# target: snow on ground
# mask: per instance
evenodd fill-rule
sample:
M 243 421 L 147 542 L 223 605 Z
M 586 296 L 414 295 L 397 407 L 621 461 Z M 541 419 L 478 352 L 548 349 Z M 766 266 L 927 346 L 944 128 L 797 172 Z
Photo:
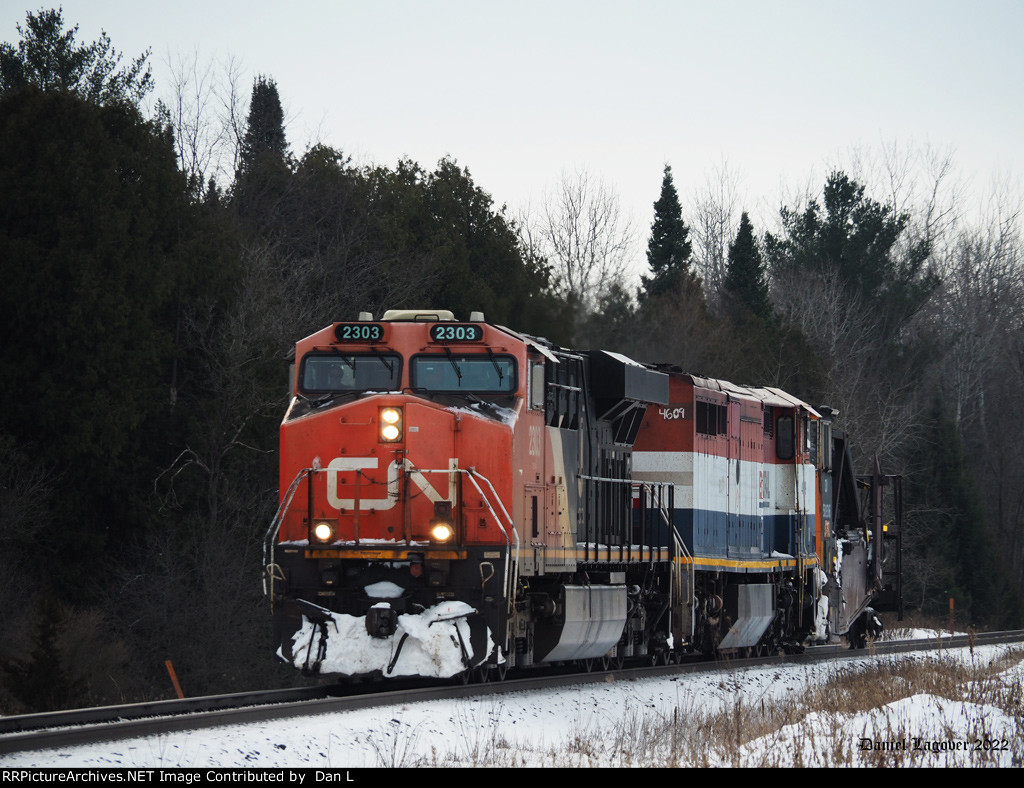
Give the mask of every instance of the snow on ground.
M 948 700 L 939 696 L 913 695 L 876 709 L 837 717 L 814 711 L 766 736 L 745 742 L 737 730 L 736 746 L 717 747 L 699 740 L 709 733 L 693 734 L 694 725 L 672 726 L 673 721 L 699 720 L 719 711 L 762 709 L 774 700 L 792 700 L 833 675 L 857 670 L 884 660 L 928 659 L 920 653 L 890 657 L 855 656 L 833 663 L 757 667 L 703 675 L 684 675 L 638 680 L 613 680 L 567 688 L 446 701 L 431 701 L 222 728 L 164 734 L 148 738 L 0 757 L 0 767 L 284 767 L 351 768 L 386 766 L 463 766 L 838 765 L 897 764 L 941 767 L 975 765 L 1013 766 L 1024 750 L 1024 718 L 1008 716 L 995 707 Z M 999 646 L 945 651 L 941 659 L 987 664 L 1008 652 Z M 1024 678 L 1024 662 L 1019 651 L 997 681 L 1019 688 Z
M 975 760 L 989 758 L 987 764 L 1005 767 L 1014 766 L 1014 753 L 1019 758 L 1021 730 L 1019 721 L 992 707 L 947 699 L 932 695 L 918 694 L 866 712 L 837 718 L 831 714 L 811 713 L 798 724 L 786 726 L 774 733 L 748 743 L 740 749 L 740 761 L 746 765 L 795 765 L 816 766 L 881 764 L 886 765 L 921 765 L 931 767 L 963 767 L 975 765 Z M 1022 675 L 1018 666 L 1016 681 L 1020 682 Z
M 930 640 L 947 639 L 954 636 L 968 636 L 967 632 L 959 631 L 953 632 L 942 630 L 911 628 L 899 628 L 901 629 L 885 630 L 882 634 L 881 639 L 886 641 L 901 640 Z

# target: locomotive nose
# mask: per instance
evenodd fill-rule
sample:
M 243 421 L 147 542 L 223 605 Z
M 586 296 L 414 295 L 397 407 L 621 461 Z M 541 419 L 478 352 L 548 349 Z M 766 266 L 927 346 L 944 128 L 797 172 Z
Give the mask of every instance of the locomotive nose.
M 397 628 L 398 612 L 385 602 L 380 602 L 369 609 L 365 617 L 366 632 L 373 638 L 387 638 L 395 634 Z

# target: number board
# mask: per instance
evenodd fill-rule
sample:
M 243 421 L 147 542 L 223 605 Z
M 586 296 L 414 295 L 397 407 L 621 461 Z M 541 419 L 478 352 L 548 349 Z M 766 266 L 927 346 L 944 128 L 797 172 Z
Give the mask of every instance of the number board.
M 483 331 L 481 326 L 474 324 L 462 324 L 449 323 L 445 324 L 436 324 L 431 327 L 429 332 L 431 341 L 436 342 L 478 342 L 483 340 Z
M 377 323 L 342 323 L 336 325 L 334 331 L 336 340 L 341 343 L 381 342 L 384 338 L 384 329 L 382 325 Z

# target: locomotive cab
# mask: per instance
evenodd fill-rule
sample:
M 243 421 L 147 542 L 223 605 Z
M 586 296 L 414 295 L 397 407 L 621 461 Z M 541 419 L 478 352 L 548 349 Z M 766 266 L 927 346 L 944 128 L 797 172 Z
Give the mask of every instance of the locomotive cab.
M 502 470 L 511 463 L 513 425 L 525 395 L 525 349 L 511 337 L 481 321 L 458 323 L 450 312 L 389 312 L 379 321 L 338 322 L 297 343 L 292 398 L 281 428 L 281 503 L 266 545 L 281 658 L 307 670 L 351 674 L 452 674 L 497 655 L 491 634 L 499 624 L 499 608 L 507 597 L 508 563 L 513 541 L 510 517 L 504 506 L 512 482 Z

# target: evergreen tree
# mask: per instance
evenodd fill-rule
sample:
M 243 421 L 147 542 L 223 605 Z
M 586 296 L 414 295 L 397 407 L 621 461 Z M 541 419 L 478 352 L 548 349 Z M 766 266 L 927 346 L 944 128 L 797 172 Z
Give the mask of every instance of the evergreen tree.
M 282 229 L 280 217 L 285 196 L 293 184 L 292 162 L 289 157 L 283 122 L 283 112 L 276 82 L 260 75 L 254 81 L 245 133 L 241 143 L 235 181 L 231 191 L 231 205 L 252 237 L 275 241 L 291 232 L 286 228 Z
M 61 493 L 53 518 L 58 525 L 51 555 L 56 563 L 58 553 L 69 562 L 51 578 L 76 595 L 99 590 L 75 571 L 94 572 L 98 553 L 132 532 L 132 517 L 169 450 L 167 425 L 174 353 L 176 305 L 195 291 L 191 287 L 222 266 L 201 269 L 208 243 L 183 252 L 196 230 L 196 207 L 189 204 L 186 179 L 177 169 L 171 136 L 123 102 L 98 106 L 65 91 L 42 92 L 31 87 L 0 96 L 0 271 L 6 285 L 0 292 L 0 334 L 9 339 L 0 350 L 0 421 L 0 430 L 35 455 L 35 462 L 61 475 Z
M 262 158 L 267 157 L 276 162 L 285 162 L 289 153 L 284 128 L 284 115 L 276 82 L 260 74 L 254 81 L 245 133 L 240 150 L 240 172 L 248 174 Z
M 627 288 L 616 282 L 610 286 L 599 296 L 596 310 L 588 314 L 582 322 L 577 340 L 580 347 L 609 350 L 635 356 L 637 349 L 636 344 L 638 323 L 636 306 Z
M 379 233 L 376 243 L 392 252 L 405 268 L 407 259 L 418 260 L 423 279 L 418 285 L 419 299 L 429 294 L 432 302 L 466 317 L 472 311 L 483 311 L 488 320 L 566 340 L 570 332 L 570 318 L 563 302 L 554 295 L 549 267 L 527 255 L 504 208 L 495 207 L 491 196 L 474 182 L 469 171 L 446 157 L 429 173 L 410 161 L 401 162 L 395 171 L 377 170 L 374 190 L 375 210 L 372 220 Z
M 930 252 L 927 241 L 921 240 L 902 248 L 898 243 L 910 219 L 909 214 L 896 214 L 893 209 L 866 196 L 864 187 L 837 171 L 830 174 L 824 189 L 824 215 L 818 201 L 812 201 L 803 213 L 782 209 L 783 237 L 765 236 L 765 251 L 773 274 L 794 273 L 801 275 L 835 272 L 849 294 L 864 304 L 870 304 L 882 319 L 881 336 L 892 337 L 905 322 L 920 309 L 938 282 L 937 277 L 924 268 Z
M 26 26 L 16 26 L 21 38 L 17 48 L 8 43 L 0 44 L 0 95 L 31 84 L 45 91 L 70 91 L 93 103 L 104 104 L 116 101 L 126 101 L 136 105 L 153 87 L 148 50 L 137 58 L 126 68 L 118 70 L 121 54 L 113 50 L 108 36 L 104 31 L 98 40 L 86 45 L 77 45 L 75 41 L 78 25 L 65 32 L 62 9 L 27 13 Z
M 743 211 L 737 236 L 729 249 L 727 269 L 724 284 L 725 291 L 733 302 L 744 307 L 763 321 L 769 321 L 772 315 L 766 273 L 758 243 L 747 213 Z
M 649 277 L 642 277 L 647 297 L 651 297 L 678 291 L 687 279 L 695 279 L 689 269 L 691 250 L 688 228 L 683 220 L 679 199 L 673 180 L 670 165 L 665 165 L 660 197 L 654 204 L 655 213 L 648 244 L 647 259 L 653 275 Z

